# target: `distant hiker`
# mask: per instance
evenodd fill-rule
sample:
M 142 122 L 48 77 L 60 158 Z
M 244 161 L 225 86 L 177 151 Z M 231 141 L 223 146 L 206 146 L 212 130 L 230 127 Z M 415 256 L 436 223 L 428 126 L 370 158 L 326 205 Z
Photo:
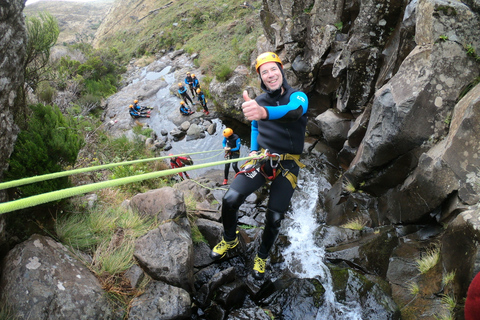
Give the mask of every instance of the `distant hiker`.
M 230 159 L 236 159 L 240 157 L 240 148 L 241 144 L 239 136 L 233 132 L 232 128 L 227 128 L 223 130 L 224 139 L 222 143 L 225 151 L 225 159 L 229 160 Z M 230 163 L 226 163 L 224 170 L 224 178 L 223 185 L 226 185 L 228 182 L 228 176 L 230 167 Z M 232 166 L 236 174 L 239 172 L 238 163 L 233 161 Z
M 134 100 L 133 107 L 135 111 L 140 112 L 150 109 L 154 109 L 153 108 L 145 106 L 142 106 L 138 105 L 138 100 Z
M 179 110 L 181 114 L 187 116 L 193 114 L 194 112 L 186 106 L 184 101 L 182 101 L 184 100 L 180 101 L 180 106 Z
M 135 110 L 133 105 L 130 105 L 129 107 L 129 111 L 130 115 L 134 118 L 142 118 L 140 117 L 146 118 L 150 118 L 150 111 L 142 111 L 140 112 Z
M 202 111 L 206 114 L 204 115 L 209 115 L 209 111 L 207 105 L 207 101 L 204 94 L 199 87 L 196 91 L 197 93 L 197 98 L 204 110 Z
M 170 157 L 171 155 L 170 161 L 170 165 L 172 169 L 179 168 L 184 167 L 184 166 L 193 164 L 193 160 L 188 156 L 176 156 L 176 158 L 173 154 L 169 154 Z M 189 175 L 185 172 L 179 172 L 178 174 L 183 182 L 184 179 L 183 174 L 185 174 L 186 179 L 190 179 Z
M 273 52 L 266 52 L 259 55 L 256 60 L 256 70 L 260 78 L 261 88 L 264 92 L 253 100 L 248 96 L 246 89 L 243 93 L 242 111 L 246 119 L 251 121 L 251 138 L 250 155 L 263 154 L 268 161 L 254 160 L 248 161 L 242 168 L 223 197 L 222 202 L 221 216 L 224 229 L 222 240 L 211 250 L 211 258 L 217 260 L 222 258 L 239 243 L 237 228 L 238 209 L 248 196 L 256 190 L 269 183 L 269 196 L 265 218 L 265 222 L 260 245 L 254 261 L 252 273 L 255 279 L 260 280 L 264 278 L 268 255 L 276 240 L 280 231 L 281 223 L 290 205 L 297 183 L 297 177 L 303 164 L 299 162 L 300 156 L 303 151 L 307 119 L 308 99 L 305 93 L 290 87 L 286 79 L 283 69 L 283 65 L 277 54 Z
M 188 94 L 187 89 L 182 83 L 178 83 L 178 88 L 179 86 L 178 92 L 185 102 L 188 104 L 187 99 L 192 105 L 196 105 L 195 104 L 192 100 Z
M 195 96 L 195 92 L 194 81 L 193 76 L 189 72 L 186 73 L 185 84 L 189 86 L 190 91 L 193 97 Z M 197 81 L 198 83 L 198 80 Z
M 192 74 L 191 76 L 193 81 L 193 84 L 192 85 L 195 92 L 196 92 L 196 90 L 200 88 L 199 80 L 198 79 L 195 75 L 196 74 Z

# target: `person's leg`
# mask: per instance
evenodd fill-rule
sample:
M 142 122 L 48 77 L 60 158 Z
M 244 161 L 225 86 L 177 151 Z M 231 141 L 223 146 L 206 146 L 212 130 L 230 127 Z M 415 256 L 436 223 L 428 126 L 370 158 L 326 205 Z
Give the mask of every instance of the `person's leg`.
M 291 199 L 294 193 L 294 189 L 290 181 L 280 173 L 273 181 L 270 188 L 270 196 L 267 207 L 265 226 L 262 236 L 262 240 L 255 261 L 253 269 L 253 276 L 257 279 L 262 279 L 264 275 L 266 260 L 270 250 L 273 246 L 278 236 L 280 229 L 282 220 L 284 219 L 285 214 L 289 207 Z M 299 167 L 291 161 L 289 161 L 282 164 L 284 168 L 289 170 L 294 175 L 298 177 Z M 273 174 L 269 167 L 267 174 Z
M 247 196 L 263 185 L 266 182 L 264 177 L 259 173 L 257 174 L 253 174 L 248 177 L 245 175 L 239 175 L 233 182 L 229 189 L 224 196 L 222 202 L 222 221 L 224 229 L 223 238 L 212 250 L 210 254 L 211 258 L 215 260 L 221 259 L 226 255 L 227 251 L 234 248 L 238 243 L 237 231 L 236 231 L 238 215 L 237 215 L 239 207 L 243 203 Z
M 234 162 L 233 164 L 232 162 L 232 166 L 236 174 L 237 173 L 239 172 L 238 163 L 239 162 Z M 240 157 L 240 153 L 238 152 L 232 152 L 232 154 L 231 158 L 234 159 L 238 159 Z
M 224 236 L 230 240 L 235 237 L 236 226 L 237 222 L 237 212 L 239 207 L 250 194 L 265 184 L 266 180 L 260 173 L 252 177 L 249 177 L 244 174 L 238 175 L 233 181 L 229 189 L 223 198 L 222 203 L 222 221 L 224 225 Z
M 262 237 L 262 242 L 259 249 L 259 255 L 262 259 L 266 258 L 278 235 L 283 218 L 285 213 L 288 209 L 290 204 L 291 198 L 293 196 L 294 190 L 290 181 L 280 173 L 272 182 L 270 188 L 270 196 L 267 207 L 266 219 L 264 231 Z M 297 177 L 300 168 L 292 161 L 288 161 L 287 164 L 281 164 Z M 267 175 L 272 173 L 267 171 Z
M 230 163 L 226 163 L 225 165 L 224 172 L 224 179 L 228 180 L 228 176 L 230 167 Z

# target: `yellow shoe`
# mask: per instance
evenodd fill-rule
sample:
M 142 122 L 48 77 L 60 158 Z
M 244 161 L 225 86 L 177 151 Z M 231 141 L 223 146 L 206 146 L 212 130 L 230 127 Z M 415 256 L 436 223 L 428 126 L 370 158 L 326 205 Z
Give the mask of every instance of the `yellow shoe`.
M 210 254 L 210 257 L 214 260 L 218 260 L 224 257 L 228 251 L 234 248 L 238 245 L 239 241 L 238 235 L 237 236 L 235 240 L 231 241 L 225 241 L 222 236 L 222 241 L 215 246 L 212 250 Z M 237 230 L 237 235 L 238 233 L 238 231 Z
M 257 255 L 254 260 L 253 275 L 254 278 L 258 280 L 262 280 L 264 278 L 266 263 L 266 259 L 263 259 L 261 258 Z

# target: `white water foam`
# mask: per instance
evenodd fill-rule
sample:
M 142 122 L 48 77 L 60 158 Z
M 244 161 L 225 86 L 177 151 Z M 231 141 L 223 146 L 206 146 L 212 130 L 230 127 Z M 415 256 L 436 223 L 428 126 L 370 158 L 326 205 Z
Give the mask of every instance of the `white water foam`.
M 292 200 L 292 207 L 284 221 L 285 231 L 290 243 L 289 247 L 284 250 L 283 254 L 287 268 L 293 273 L 302 278 L 316 278 L 321 282 L 325 290 L 325 300 L 324 305 L 320 307 L 316 316 L 316 320 L 336 319 L 340 320 L 361 320 L 361 307 L 357 302 L 341 303 L 336 300 L 333 290 L 332 277 L 329 269 L 324 262 L 325 256 L 325 248 L 316 245 L 314 239 L 314 232 L 320 226 L 315 218 L 320 188 L 327 189 L 331 187 L 327 180 L 323 177 L 319 175 L 302 171 L 300 177 L 296 191 Z

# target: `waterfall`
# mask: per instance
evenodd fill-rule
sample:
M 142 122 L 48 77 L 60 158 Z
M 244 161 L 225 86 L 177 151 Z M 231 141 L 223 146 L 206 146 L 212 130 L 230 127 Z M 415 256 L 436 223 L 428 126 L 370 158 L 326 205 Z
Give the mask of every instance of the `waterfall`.
M 302 169 L 300 173 L 297 188 L 293 197 L 291 209 L 288 213 L 283 223 L 284 228 L 290 244 L 283 252 L 286 267 L 293 273 L 301 278 L 316 278 L 321 282 L 325 290 L 325 300 L 324 305 L 319 308 L 316 318 L 316 320 L 334 319 L 343 320 L 361 320 L 361 307 L 356 301 L 352 301 L 347 304 L 336 301 L 335 295 L 333 289 L 332 277 L 329 269 L 324 262 L 325 254 L 325 248 L 316 246 L 314 239 L 314 232 L 320 226 L 315 218 L 318 201 L 318 195 L 321 189 L 330 189 L 331 186 L 326 178 L 317 173 Z

